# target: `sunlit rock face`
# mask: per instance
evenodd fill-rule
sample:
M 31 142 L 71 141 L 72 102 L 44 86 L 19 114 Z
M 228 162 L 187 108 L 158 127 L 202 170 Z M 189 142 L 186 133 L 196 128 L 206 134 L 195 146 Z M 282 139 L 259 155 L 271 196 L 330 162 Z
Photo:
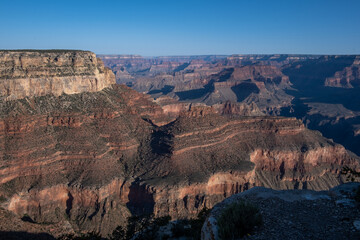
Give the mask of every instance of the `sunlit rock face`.
M 0 97 L 9 100 L 20 99 L 29 96 L 43 96 L 49 94 L 53 94 L 57 96 L 64 94 L 72 94 L 84 92 L 93 92 L 98 91 L 115 83 L 115 77 L 108 68 L 105 68 L 101 60 L 96 58 L 95 53 L 84 51 L 65 51 L 60 50 L 48 51 L 25 51 L 0 51 Z
M 227 103 L 210 107 L 203 104 L 187 106 L 179 104 L 173 112 L 169 107 L 163 109 L 147 95 L 142 94 L 123 85 L 112 85 L 113 74 L 109 71 L 109 77 L 98 78 L 93 75 L 76 75 L 79 71 L 86 72 L 90 69 L 102 69 L 97 65 L 91 65 L 89 59 L 93 54 L 85 52 L 66 52 L 57 59 L 69 59 L 70 55 L 85 54 L 87 60 L 66 69 L 73 75 L 58 77 L 64 81 L 69 77 L 97 78 L 99 86 L 105 86 L 102 90 L 94 88 L 68 93 L 62 89 L 60 95 L 53 92 L 25 95 L 38 91 L 35 84 L 26 94 L 20 91 L 18 99 L 11 100 L 13 95 L 4 96 L 0 101 L 0 194 L 1 198 L 0 225 L 1 229 L 13 230 L 12 226 L 4 223 L 27 216 L 37 223 L 46 223 L 48 227 L 38 228 L 39 225 L 17 224 L 17 231 L 45 231 L 57 236 L 71 232 L 83 232 L 96 231 L 107 237 L 118 225 L 125 225 L 127 217 L 132 215 L 153 213 L 157 216 L 170 215 L 173 219 L 194 217 L 204 206 L 210 207 L 229 196 L 256 186 L 263 186 L 279 189 L 328 189 L 342 182 L 340 171 L 343 165 L 358 168 L 358 158 L 345 150 L 342 146 L 322 137 L 320 133 L 306 129 L 300 121 L 294 118 L 249 116 L 258 111 L 256 107 Z M 51 79 L 52 70 L 46 75 L 43 69 L 41 75 L 31 74 L 38 78 Z M 32 52 L 41 59 L 54 53 Z M 32 77 L 27 78 L 19 72 L 14 75 L 19 79 L 32 81 Z M 7 52 L 9 59 L 13 59 L 21 53 L 15 51 L 13 56 Z M 53 233 L 54 228 L 63 230 Z

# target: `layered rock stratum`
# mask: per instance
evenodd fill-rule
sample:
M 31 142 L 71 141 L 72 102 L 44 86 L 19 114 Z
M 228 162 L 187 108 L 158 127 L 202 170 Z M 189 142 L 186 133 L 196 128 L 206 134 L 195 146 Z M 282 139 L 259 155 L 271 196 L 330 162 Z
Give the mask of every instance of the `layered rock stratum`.
M 19 99 L 31 96 L 42 96 L 52 94 L 56 96 L 63 94 L 72 94 L 84 92 L 94 92 L 99 91 L 115 83 L 115 79 L 110 69 L 104 67 L 101 59 L 98 59 L 94 53 L 86 51 L 47 50 L 43 51 L 10 51 L 0 51 L 0 97 L 9 100 Z
M 125 225 L 127 217 L 132 215 L 151 214 L 158 216 L 170 215 L 174 219 L 194 217 L 204 206 L 209 208 L 229 196 L 256 186 L 264 186 L 276 189 L 310 189 L 319 190 L 328 189 L 342 183 L 343 178 L 340 172 L 345 165 L 356 169 L 360 167 L 358 157 L 332 141 L 323 137 L 319 132 L 308 130 L 301 121 L 294 118 L 243 115 L 258 111 L 255 107 L 228 103 L 212 107 L 201 104 L 186 106 L 170 114 L 148 96 L 123 85 L 111 85 L 114 77 L 90 52 L 64 52 L 58 53 L 58 59 L 65 59 L 71 67 L 64 67 L 64 75 L 45 67 L 43 71 L 38 70 L 36 77 L 46 82 L 64 81 L 55 92 L 40 92 L 35 89 L 27 91 L 14 87 L 10 95 L 4 95 L 0 102 L 0 196 L 2 209 L 0 216 L 5 220 L 0 225 L 0 231 L 13 231 L 46 232 L 56 237 L 66 233 L 99 232 L 105 237 L 119 225 Z M 34 51 L 30 62 L 42 64 L 46 58 L 49 66 L 57 65 L 52 51 Z M 66 92 L 68 77 L 73 79 L 72 85 L 87 83 L 81 91 Z M 32 221 L 14 228 L 5 222 L 25 217 Z M 16 56 L 27 55 L 30 51 L 3 52 L 8 55 L 7 59 L 17 59 Z M 33 82 L 35 74 L 25 75 L 17 73 L 16 78 L 21 75 L 21 82 Z M 82 65 L 72 66 L 74 56 L 83 56 Z M 98 88 L 91 88 L 91 79 L 97 79 Z M 7 71 L 3 71 L 3 79 L 10 79 Z M 79 78 L 76 72 L 87 72 Z M 104 76 L 95 69 L 104 69 Z M 14 69 L 25 69 L 16 64 Z M 287 81 L 285 76 L 280 82 Z
M 304 55 L 274 54 L 268 55 L 194 56 L 143 58 L 137 55 L 135 61 L 127 56 L 100 56 L 108 67 L 110 67 L 117 73 L 116 78 L 117 82 L 126 84 L 138 91 L 148 93 L 164 105 L 168 102 L 167 109 L 173 109 L 174 105 L 170 102 L 162 99 L 172 98 L 186 104 L 223 105 L 227 102 L 231 102 L 232 106 L 245 104 L 246 105 L 252 104 L 252 109 L 258 109 L 261 114 L 256 115 L 267 115 L 293 117 L 301 119 L 308 128 L 320 131 L 325 137 L 333 139 L 360 156 L 360 101 L 356 101 L 360 93 L 359 55 Z M 159 71 L 149 71 L 154 67 L 172 64 L 172 67 L 165 69 L 159 67 Z M 123 77 L 120 72 L 127 73 L 127 78 Z M 253 116 L 256 111 L 252 111 Z

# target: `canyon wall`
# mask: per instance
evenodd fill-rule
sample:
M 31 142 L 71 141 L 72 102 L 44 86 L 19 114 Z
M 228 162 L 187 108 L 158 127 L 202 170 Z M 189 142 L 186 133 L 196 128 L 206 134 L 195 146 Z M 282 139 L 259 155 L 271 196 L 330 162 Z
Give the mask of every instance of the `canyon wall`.
M 242 116 L 259 110 L 254 106 L 248 107 L 231 103 L 210 107 L 203 104 L 180 107 L 169 114 L 171 109 L 165 110 L 147 95 L 141 94 L 123 85 L 110 85 L 113 74 L 109 72 L 110 77 L 98 78 L 106 88 L 69 94 L 39 93 L 35 85 L 28 85 L 36 88 L 28 92 L 19 91 L 18 97 L 25 93 L 26 98 L 10 100 L 12 95 L 4 96 L 0 102 L 0 217 L 5 219 L 0 225 L 0 229 L 12 231 L 12 227 L 5 223 L 11 219 L 31 218 L 33 226 L 50 226 L 45 231 L 56 236 L 71 232 L 77 233 L 95 231 L 107 236 L 119 225 L 125 226 L 128 216 L 154 213 L 156 217 L 169 215 L 174 219 L 194 217 L 204 206 L 210 207 L 229 196 L 256 186 L 263 186 L 279 189 L 328 189 L 342 182 L 341 168 L 346 165 L 359 170 L 359 158 L 341 146 L 325 138 L 318 132 L 308 130 L 299 120 L 292 118 L 261 116 Z M 85 69 L 96 68 L 85 60 L 81 65 L 64 69 L 85 73 L 81 77 L 97 78 Z M 30 82 L 34 79 L 14 72 L 13 76 Z M 34 76 L 52 81 L 53 77 L 41 76 L 24 71 L 29 76 Z M 68 59 L 79 52 L 65 52 L 63 58 Z M 34 53 L 41 56 L 49 54 L 40 51 Z M 67 78 L 61 75 L 60 79 L 66 82 Z M 9 75 L 5 70 L 4 75 L 9 80 Z M 93 54 L 80 52 L 88 57 Z M 64 230 L 53 233 L 55 228 Z M 27 69 L 16 65 L 16 69 Z M 74 78 L 82 82 L 75 73 Z M 23 231 L 29 229 L 25 223 Z M 48 75 L 56 74 L 49 70 Z M 53 58 L 49 64 L 55 64 Z
M 334 87 L 355 88 L 359 87 L 360 85 L 360 57 L 358 56 L 357 56 L 352 65 L 344 68 L 344 69 L 335 73 L 334 76 L 326 78 L 325 85 L 327 86 Z
M 127 56 L 108 57 L 102 56 L 106 65 L 118 73 L 119 69 L 128 75 L 126 80 L 116 77 L 118 81 L 126 84 L 136 90 L 147 93 L 157 100 L 164 97 L 174 99 L 188 105 L 202 103 L 209 105 L 224 104 L 229 101 L 231 104 L 256 105 L 262 114 L 276 116 L 295 117 L 302 120 L 306 127 L 320 131 L 325 137 L 330 138 L 360 156 L 360 101 L 354 101 L 360 95 L 360 88 L 359 55 L 302 55 L 282 54 L 260 55 L 253 54 L 245 55 L 236 54 L 229 56 L 218 56 L 212 55 L 204 56 L 159 57 L 151 59 L 142 58 L 133 60 Z M 165 65 L 168 61 L 180 63 L 178 67 L 157 73 L 149 71 L 157 65 Z M 163 101 L 162 106 L 171 111 L 180 107 L 169 102 L 167 107 Z M 140 64 L 147 62 L 146 67 Z
M 19 99 L 29 96 L 43 96 L 49 94 L 53 94 L 58 96 L 64 93 L 71 94 L 85 92 L 93 92 L 101 90 L 115 83 L 115 78 L 110 69 L 104 67 L 101 59 L 96 58 L 96 54 L 85 51 L 47 50 L 41 51 L 0 51 L 0 98 L 8 100 Z

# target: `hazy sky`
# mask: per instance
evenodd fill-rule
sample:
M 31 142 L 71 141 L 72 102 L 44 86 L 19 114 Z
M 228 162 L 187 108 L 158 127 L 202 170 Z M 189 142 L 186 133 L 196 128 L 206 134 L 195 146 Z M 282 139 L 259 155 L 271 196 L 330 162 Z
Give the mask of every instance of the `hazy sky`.
M 120 1 L 100 0 L 96 1 L 66 0 L 29 1 L 0 0 L 0 49 L 76 49 L 91 50 L 98 54 L 140 54 L 145 56 L 168 55 L 255 53 L 354 54 L 360 54 L 360 0 L 205 0 L 194 0 L 140 1 L 136 0 Z

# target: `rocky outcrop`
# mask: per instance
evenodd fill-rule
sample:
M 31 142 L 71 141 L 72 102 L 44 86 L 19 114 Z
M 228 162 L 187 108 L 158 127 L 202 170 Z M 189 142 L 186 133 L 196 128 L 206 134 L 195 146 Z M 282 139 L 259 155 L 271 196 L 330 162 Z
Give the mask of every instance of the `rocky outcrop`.
M 174 119 L 183 114 L 190 111 L 191 113 L 191 109 L 195 107 L 199 108 L 207 109 L 211 109 L 212 112 L 215 112 L 221 115 L 227 115 L 250 116 L 265 116 L 260 110 L 255 103 L 247 104 L 228 101 L 224 103 L 220 104 L 215 104 L 210 107 L 202 103 L 191 103 L 181 102 L 177 101 L 169 97 L 166 96 L 155 99 L 155 102 L 160 105 L 165 114 Z
M 56 97 L 62 94 L 72 94 L 84 92 L 92 92 L 99 91 L 115 83 L 115 79 L 110 69 L 105 68 L 101 60 L 96 58 L 94 53 L 83 51 L 50 50 L 36 51 L 25 50 L 21 51 L 0 51 L 0 98 L 7 100 L 21 99 L 27 96 L 42 96 L 53 93 Z
M 263 224 L 252 233 L 244 237 L 246 239 L 294 239 L 298 240 L 303 239 L 358 239 L 360 236 L 360 212 L 353 197 L 355 190 L 360 187 L 360 183 L 349 183 L 341 185 L 330 190 L 317 192 L 308 190 L 296 191 L 292 190 L 278 191 L 266 188 L 257 187 L 242 193 L 237 194 L 216 205 L 212 210 L 210 215 L 206 220 L 202 228 L 201 240 L 215 240 L 220 239 L 217 219 L 222 213 L 224 209 L 240 201 L 245 201 L 253 205 L 258 208 L 262 216 Z

